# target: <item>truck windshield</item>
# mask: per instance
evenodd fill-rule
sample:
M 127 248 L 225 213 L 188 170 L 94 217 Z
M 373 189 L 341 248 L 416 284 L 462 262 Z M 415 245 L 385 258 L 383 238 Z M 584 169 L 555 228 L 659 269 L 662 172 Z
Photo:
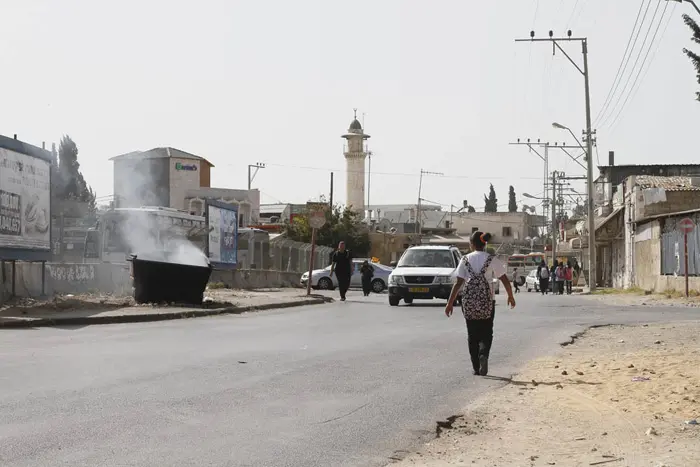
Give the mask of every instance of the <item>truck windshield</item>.
M 455 262 L 454 255 L 450 252 L 452 251 L 444 250 L 412 249 L 408 249 L 401 258 L 397 266 L 398 267 L 430 267 L 451 268 L 455 268 Z

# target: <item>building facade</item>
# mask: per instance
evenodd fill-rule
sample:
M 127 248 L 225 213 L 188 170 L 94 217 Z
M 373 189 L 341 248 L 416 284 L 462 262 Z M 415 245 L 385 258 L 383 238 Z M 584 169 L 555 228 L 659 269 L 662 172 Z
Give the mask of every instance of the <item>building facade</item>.
M 172 208 L 198 215 L 204 215 L 204 206 L 207 199 L 221 201 L 235 205 L 239 208 L 239 227 L 246 227 L 259 221 L 260 195 L 258 190 L 242 190 L 211 187 L 211 169 L 214 165 L 202 157 L 171 147 L 163 147 L 142 151 L 137 151 L 110 158 L 114 163 L 114 208 L 132 208 L 146 206 L 158 206 Z

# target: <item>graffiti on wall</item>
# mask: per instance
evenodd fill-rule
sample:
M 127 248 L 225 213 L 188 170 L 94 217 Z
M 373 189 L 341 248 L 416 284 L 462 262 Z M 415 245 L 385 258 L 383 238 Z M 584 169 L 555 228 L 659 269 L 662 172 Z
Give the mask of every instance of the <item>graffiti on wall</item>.
M 51 278 L 56 281 L 81 282 L 91 281 L 95 280 L 95 265 L 75 264 L 47 264 L 46 266 Z

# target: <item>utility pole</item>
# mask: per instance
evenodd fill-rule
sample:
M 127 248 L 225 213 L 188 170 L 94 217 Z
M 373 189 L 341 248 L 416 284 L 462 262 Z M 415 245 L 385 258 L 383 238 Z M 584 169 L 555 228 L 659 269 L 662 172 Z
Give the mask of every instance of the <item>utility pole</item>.
M 334 186 L 334 174 L 332 171 L 330 174 L 330 190 L 329 207 L 332 213 L 333 208 L 333 204 Z
M 418 236 L 422 235 L 421 205 L 422 199 L 422 181 L 423 175 L 432 175 L 443 176 L 443 173 L 427 171 L 422 169 L 420 171 L 419 185 L 418 196 L 418 201 L 416 215 L 416 219 L 418 230 Z
M 248 190 L 251 190 L 253 180 L 257 174 L 259 169 L 263 169 L 265 168 L 265 164 L 264 163 L 256 162 L 257 163 L 248 165 Z M 254 167 L 255 171 L 251 173 L 251 171 Z
M 556 216 L 557 194 L 557 178 L 558 172 L 553 170 L 551 177 L 552 192 L 551 209 L 551 232 L 552 254 L 552 266 L 556 258 L 557 243 L 558 231 L 556 224 Z
M 567 37 L 561 37 L 555 38 L 553 33 L 550 29 L 548 38 L 535 38 L 535 32 L 531 30 L 529 39 L 516 39 L 516 42 L 548 42 L 552 43 L 553 53 L 559 50 L 581 74 L 584 78 L 585 103 L 586 117 L 586 128 L 585 132 L 586 140 L 587 174 L 588 238 L 589 236 L 588 245 L 589 288 L 591 292 L 595 290 L 596 286 L 596 255 L 595 232 L 595 211 L 593 187 L 593 167 L 592 148 L 593 136 L 591 119 L 589 77 L 588 60 L 588 46 L 586 37 L 576 38 L 572 38 L 571 30 L 567 30 Z M 569 56 L 559 44 L 559 42 L 570 42 L 573 41 L 580 42 L 582 47 L 583 63 L 583 69 Z

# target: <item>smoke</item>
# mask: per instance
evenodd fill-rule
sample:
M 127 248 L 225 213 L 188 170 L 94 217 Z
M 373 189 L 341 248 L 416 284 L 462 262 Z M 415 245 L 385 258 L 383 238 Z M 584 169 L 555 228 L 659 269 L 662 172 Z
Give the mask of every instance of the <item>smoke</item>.
M 169 222 L 159 222 L 160 216 L 137 211 L 122 218 L 120 224 L 117 226 L 126 251 L 144 260 L 177 263 L 195 266 L 208 267 L 209 261 L 202 249 L 191 242 L 183 235 L 178 237 L 173 234 L 174 226 Z M 130 164 L 124 163 L 119 171 L 115 173 L 115 195 L 119 196 L 117 207 L 169 206 L 168 190 L 164 189 L 165 181 L 169 180 L 168 173 L 171 163 L 170 159 L 156 159 L 144 158 L 135 160 Z

